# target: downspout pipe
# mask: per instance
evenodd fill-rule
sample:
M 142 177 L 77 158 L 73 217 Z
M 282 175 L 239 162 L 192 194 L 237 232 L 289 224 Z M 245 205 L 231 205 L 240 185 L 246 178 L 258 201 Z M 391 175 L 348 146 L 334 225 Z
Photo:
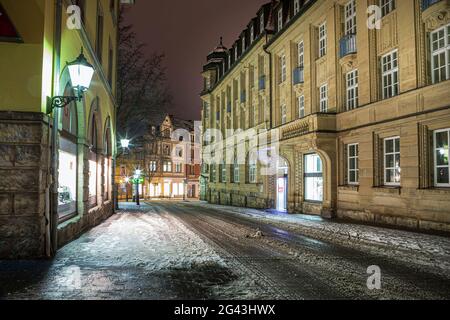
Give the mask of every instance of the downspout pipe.
M 54 108 L 53 113 L 52 140 L 52 158 L 51 160 L 52 164 L 51 168 L 52 180 L 51 207 L 50 218 L 50 254 L 52 258 L 55 255 L 58 248 L 58 222 L 59 218 L 58 213 L 58 167 L 59 163 L 58 142 L 59 108 Z M 60 86 L 61 57 L 62 13 L 62 0 L 55 0 L 55 25 L 54 34 L 53 57 L 54 68 L 53 71 L 53 95 L 58 95 Z

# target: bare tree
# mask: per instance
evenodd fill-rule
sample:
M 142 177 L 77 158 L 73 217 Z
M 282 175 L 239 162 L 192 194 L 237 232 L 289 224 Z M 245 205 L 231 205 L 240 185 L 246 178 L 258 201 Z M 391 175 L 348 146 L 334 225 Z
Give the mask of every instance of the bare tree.
M 149 124 L 153 122 L 152 116 L 156 115 L 165 114 L 168 107 L 172 100 L 168 88 L 166 80 L 166 71 L 163 64 L 165 55 L 157 53 L 153 53 L 148 56 L 145 53 L 145 44 L 139 42 L 136 34 L 133 30 L 132 25 L 125 24 L 121 11 L 121 17 L 119 23 L 119 43 L 117 97 L 117 125 L 119 135 L 131 137 L 141 136 L 145 134 L 149 128 Z

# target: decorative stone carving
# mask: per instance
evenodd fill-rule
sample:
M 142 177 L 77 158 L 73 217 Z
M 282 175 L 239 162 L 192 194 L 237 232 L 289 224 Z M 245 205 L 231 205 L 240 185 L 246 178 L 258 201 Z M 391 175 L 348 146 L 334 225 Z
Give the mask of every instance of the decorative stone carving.
M 424 11 L 423 10 L 422 16 L 425 26 L 427 32 L 430 32 L 439 28 L 449 23 L 450 21 L 450 10 L 449 1 L 443 0 L 432 5 Z

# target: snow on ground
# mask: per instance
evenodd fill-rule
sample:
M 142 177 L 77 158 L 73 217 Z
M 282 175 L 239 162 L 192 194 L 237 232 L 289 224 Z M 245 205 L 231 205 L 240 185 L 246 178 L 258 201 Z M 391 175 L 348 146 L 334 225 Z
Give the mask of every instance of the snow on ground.
M 172 269 L 188 269 L 192 267 L 214 262 L 219 265 L 225 265 L 222 260 L 210 246 L 203 242 L 200 238 L 171 216 L 150 211 L 148 206 L 142 205 L 142 209 L 149 212 L 144 213 L 126 211 L 112 218 L 106 224 L 94 229 L 86 235 L 78 246 L 68 246 L 65 251 L 65 256 L 71 253 L 93 260 L 92 262 L 101 262 L 110 266 L 133 266 L 145 269 L 149 271 L 158 271 Z
M 219 211 L 224 211 L 246 216 L 267 221 L 272 221 L 284 223 L 292 229 L 297 229 L 304 233 L 313 237 L 324 238 L 333 240 L 356 241 L 359 243 L 380 246 L 386 248 L 418 252 L 434 258 L 439 258 L 445 260 L 450 260 L 450 238 L 442 236 L 421 233 L 380 227 L 325 220 L 319 217 L 296 214 L 291 214 L 253 209 L 227 206 L 209 204 L 205 202 L 195 202 L 195 205 L 207 208 L 213 208 Z

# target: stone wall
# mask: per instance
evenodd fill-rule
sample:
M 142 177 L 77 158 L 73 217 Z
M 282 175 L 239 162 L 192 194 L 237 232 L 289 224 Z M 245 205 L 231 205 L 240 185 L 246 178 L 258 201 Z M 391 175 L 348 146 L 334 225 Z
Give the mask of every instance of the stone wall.
M 0 258 L 12 259 L 23 258 L 40 258 L 45 256 L 45 229 L 46 225 L 45 212 L 45 191 L 48 184 L 47 177 L 49 156 L 48 133 L 48 118 L 42 113 L 0 112 L 0 177 L 1 181 L 0 188 Z
M 84 215 L 80 215 L 75 218 L 70 220 L 67 222 L 60 225 L 58 229 L 58 246 L 61 247 L 70 242 L 74 240 L 90 229 L 98 225 L 113 215 L 113 201 L 107 201 L 102 205 L 92 209 L 88 211 L 88 213 Z

